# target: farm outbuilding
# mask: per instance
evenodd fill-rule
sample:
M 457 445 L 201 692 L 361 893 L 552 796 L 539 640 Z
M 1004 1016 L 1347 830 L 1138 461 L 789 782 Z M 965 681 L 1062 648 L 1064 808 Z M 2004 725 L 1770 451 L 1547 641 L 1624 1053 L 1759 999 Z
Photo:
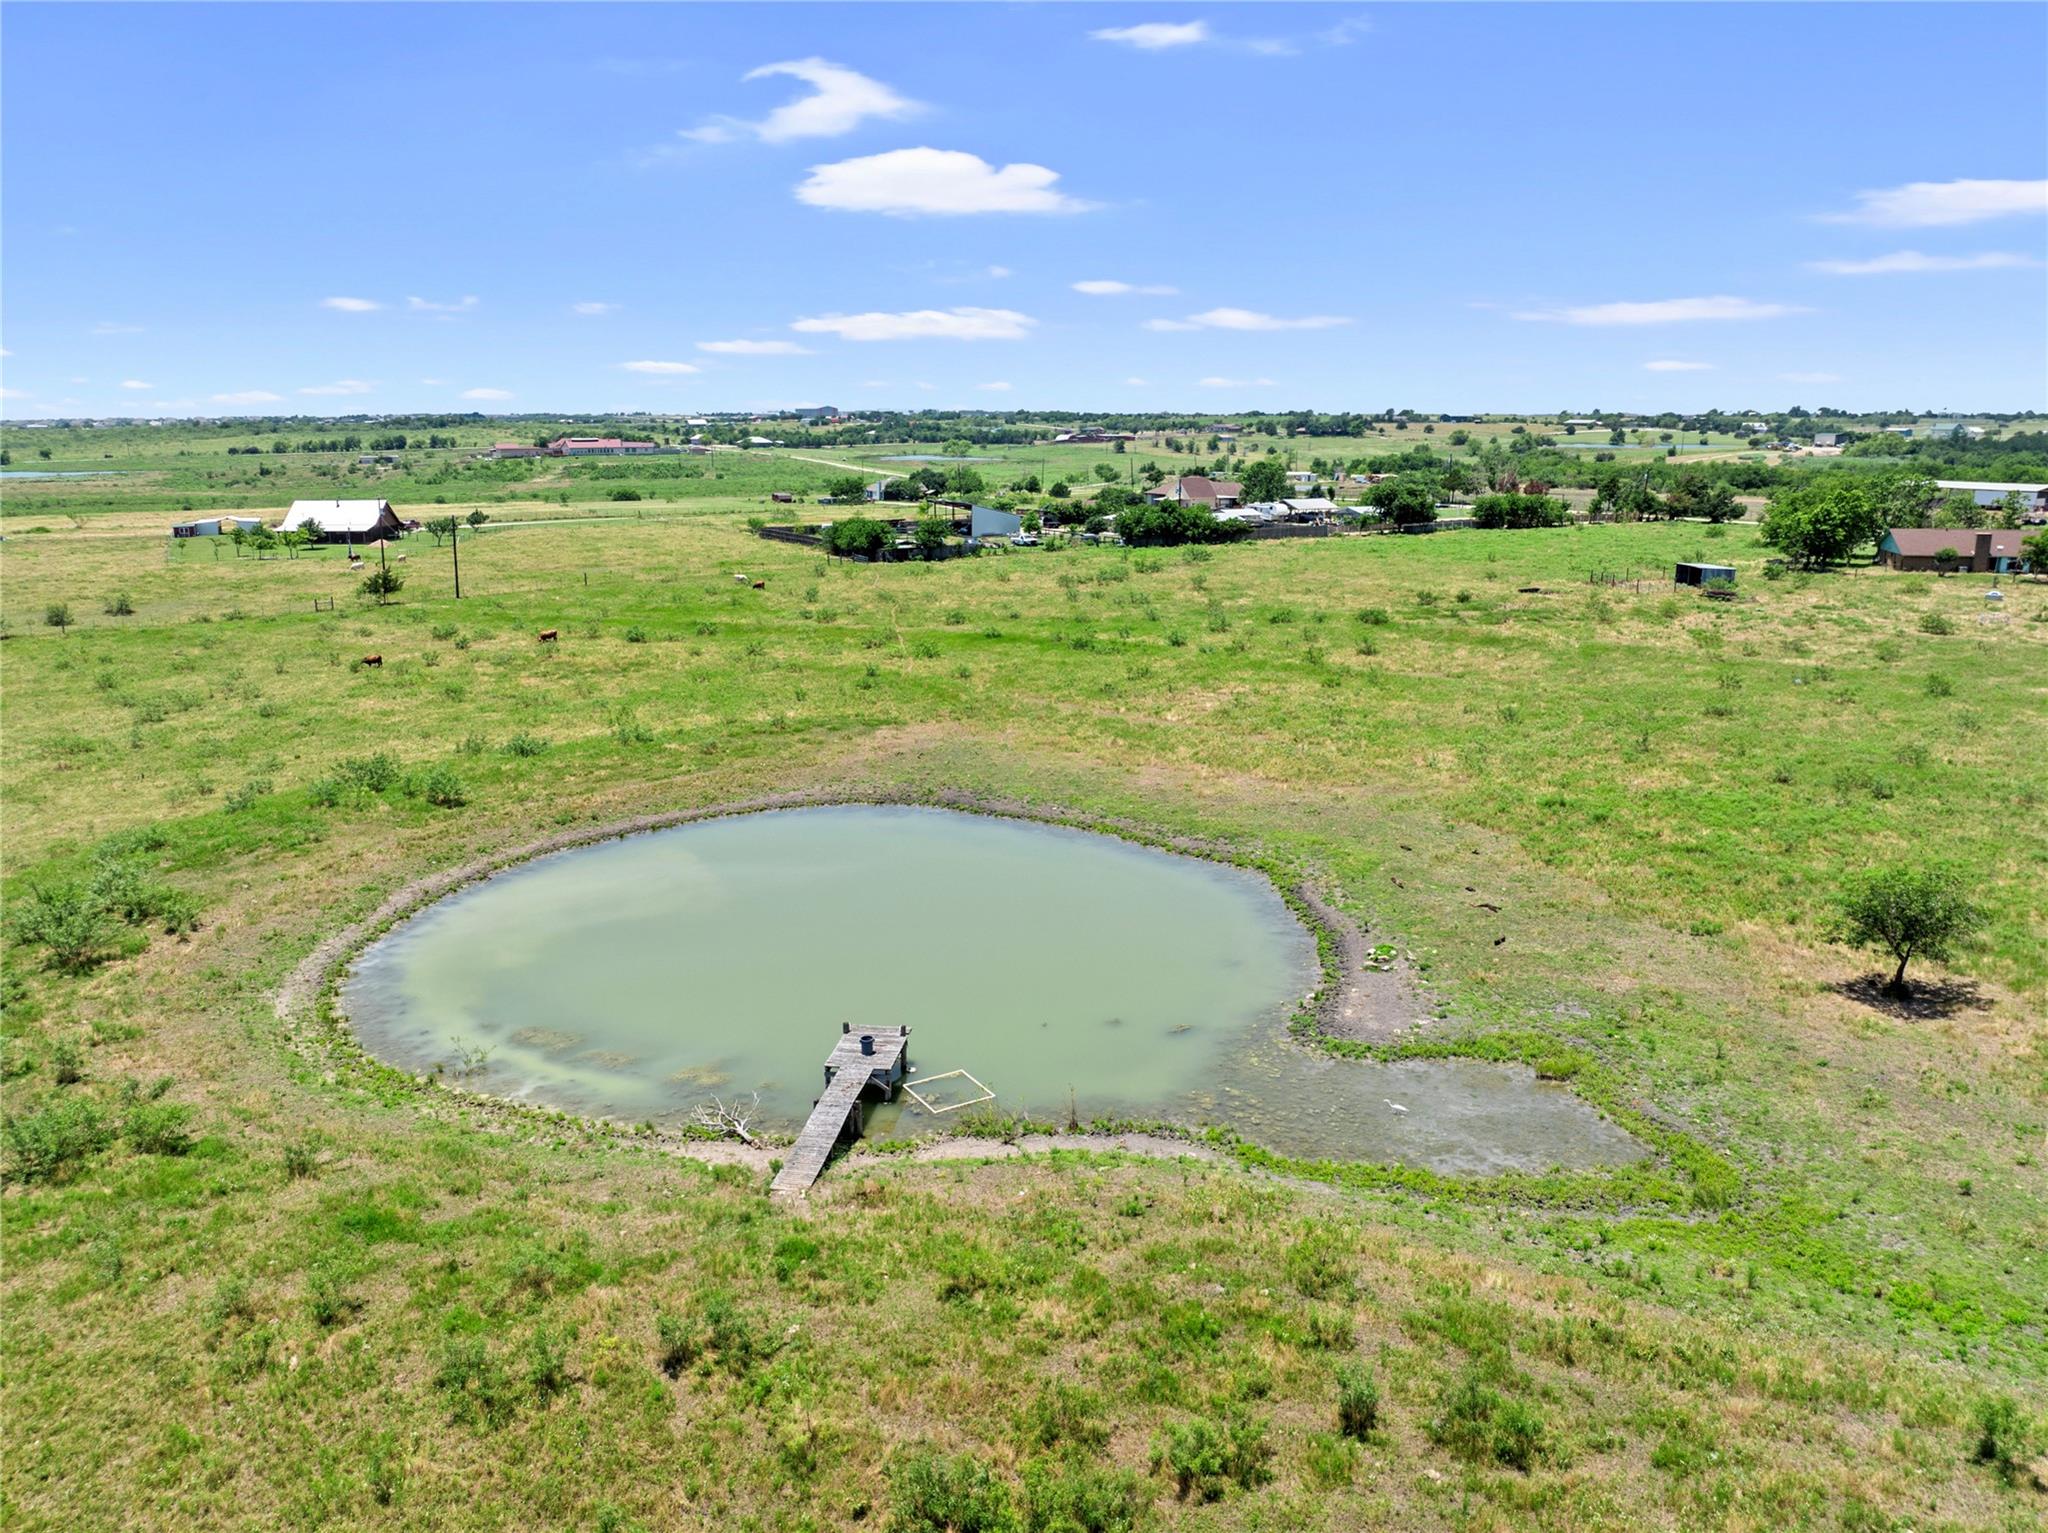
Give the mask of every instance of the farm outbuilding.
M 1718 586 L 1722 587 L 1733 586 L 1736 580 L 1736 569 L 1732 566 L 1693 562 L 1680 562 L 1675 565 L 1674 584 L 1699 587 Z
M 256 517 L 221 516 L 173 524 L 171 531 L 174 537 L 232 536 L 237 529 L 245 533 L 254 533 L 262 527 L 261 519 Z
M 321 541 L 363 542 L 373 538 L 402 536 L 406 526 L 394 513 L 388 501 L 380 499 L 344 500 L 295 500 L 277 530 L 284 532 L 296 531 L 310 522 L 319 526 Z

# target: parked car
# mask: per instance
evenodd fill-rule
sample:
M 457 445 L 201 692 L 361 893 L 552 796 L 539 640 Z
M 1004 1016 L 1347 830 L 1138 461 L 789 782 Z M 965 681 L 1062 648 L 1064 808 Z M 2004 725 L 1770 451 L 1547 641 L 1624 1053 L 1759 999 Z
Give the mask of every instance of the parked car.
M 1011 546 L 1032 547 L 1040 546 L 1040 540 L 1037 535 L 1029 533 L 1018 533 L 1010 538 Z

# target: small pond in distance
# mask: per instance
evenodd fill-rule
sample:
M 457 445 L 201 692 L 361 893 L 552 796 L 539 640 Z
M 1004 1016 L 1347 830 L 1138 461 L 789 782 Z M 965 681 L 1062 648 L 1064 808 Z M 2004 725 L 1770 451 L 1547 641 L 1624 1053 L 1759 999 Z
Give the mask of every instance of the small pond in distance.
M 1634 1140 L 1568 1092 L 1522 1068 L 1440 1061 L 1380 1064 L 1332 1059 L 1288 1039 L 1286 1019 L 1317 980 L 1314 940 L 1261 876 L 1068 828 L 928 808 L 833 805 L 716 819 L 553 854 L 480 882 L 429 907 L 365 950 L 343 984 L 343 1006 L 361 1042 L 377 1058 L 417 1073 L 455 1064 L 462 1048 L 490 1051 L 466 1085 L 583 1114 L 677 1123 L 708 1096 L 761 1094 L 762 1125 L 793 1130 L 816 1095 L 840 1025 L 910 1024 L 913 1079 L 965 1067 L 996 1092 L 996 1106 L 1063 1121 L 1071 1097 L 1083 1121 L 1102 1115 L 1230 1125 L 1281 1153 L 1404 1162 L 1464 1173 L 1615 1163 L 1643 1153 Z M 914 1132 L 941 1125 L 905 1099 L 871 1113 L 868 1133 Z

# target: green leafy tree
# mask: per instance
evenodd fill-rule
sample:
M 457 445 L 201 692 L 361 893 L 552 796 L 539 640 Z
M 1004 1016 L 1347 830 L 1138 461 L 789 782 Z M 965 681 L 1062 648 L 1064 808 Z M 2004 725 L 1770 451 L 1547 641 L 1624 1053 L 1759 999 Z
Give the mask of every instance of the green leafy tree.
M 45 615 L 45 624 L 59 630 L 61 636 L 76 620 L 67 603 L 59 602 L 47 605 Z
M 1094 466 L 1092 471 L 1096 479 L 1106 484 L 1115 484 L 1121 476 L 1120 471 L 1113 465 L 1099 463 Z
M 359 587 L 362 594 L 376 597 L 379 605 L 384 605 L 404 587 L 406 577 L 397 570 L 386 565 L 380 565 L 369 572 Z
M 950 519 L 934 514 L 928 514 L 919 517 L 912 531 L 912 538 L 921 557 L 928 560 L 937 557 L 942 551 L 953 531 Z
M 1716 524 L 1738 518 L 1741 511 L 1732 491 L 1725 483 L 1710 479 L 1699 469 L 1685 469 L 1665 498 L 1665 513 L 1674 518 L 1682 517 L 1699 518 Z
M 1399 526 L 1424 525 L 1437 520 L 1438 484 L 1432 476 L 1416 472 L 1393 474 L 1367 490 L 1366 502 L 1380 512 L 1381 516 Z
M 1277 456 L 1254 460 L 1244 468 L 1240 475 L 1244 498 L 1249 503 L 1271 502 L 1283 498 L 1288 490 L 1287 468 Z
M 1781 488 L 1772 498 L 1760 528 L 1762 541 L 1809 569 L 1844 560 L 1859 546 L 1881 537 L 1883 528 L 1868 488 L 1847 475 L 1826 475 Z
M 863 501 L 868 481 L 858 475 L 835 476 L 826 486 L 828 495 L 836 502 L 857 504 Z
M 465 519 L 466 524 L 473 529 L 480 528 L 491 519 L 489 514 L 478 507 L 472 510 Z
M 824 531 L 823 540 L 828 551 L 846 557 L 876 557 L 892 536 L 888 524 L 874 518 L 857 515 L 836 523 Z
M 982 493 L 986 488 L 986 481 L 980 472 L 970 466 L 962 465 L 954 468 L 946 475 L 945 488 L 950 494 L 960 497 L 970 497 Z
M 1051 499 L 1067 499 L 1070 494 L 1070 488 L 1064 480 L 1053 481 L 1047 493 Z
M 424 524 L 424 528 L 432 537 L 437 547 L 441 545 L 449 538 L 455 536 L 460 523 L 453 514 L 430 519 Z
M 2029 536 L 2022 541 L 2021 551 L 2030 572 L 2039 575 L 2048 574 L 2048 528 Z
M 1871 870 L 1852 878 L 1838 895 L 1831 936 L 1837 943 L 1883 951 L 1898 961 L 1885 989 L 1899 997 L 1910 993 L 1905 977 L 1908 964 L 1914 958 L 1944 960 L 1985 921 L 1983 911 L 1970 899 L 1963 879 L 1951 869 L 1901 865 Z
M 1551 497 L 1531 494 L 1494 494 L 1480 497 L 1474 504 L 1473 515 L 1475 527 L 1487 529 L 1521 529 L 1563 526 L 1568 520 L 1566 508 L 1562 502 Z

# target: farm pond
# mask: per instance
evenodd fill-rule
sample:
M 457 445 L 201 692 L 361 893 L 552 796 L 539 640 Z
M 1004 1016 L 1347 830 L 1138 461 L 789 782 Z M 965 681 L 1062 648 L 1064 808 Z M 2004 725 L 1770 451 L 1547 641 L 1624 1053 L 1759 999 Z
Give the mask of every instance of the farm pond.
M 360 1042 L 374 1057 L 417 1074 L 442 1069 L 473 1089 L 575 1113 L 676 1124 L 709 1099 L 760 1096 L 758 1127 L 792 1131 L 807 1113 L 842 1025 L 911 1025 L 911 1085 L 962 1068 L 994 1094 L 993 1107 L 1062 1122 L 1068 1114 L 1226 1125 L 1282 1154 L 1402 1162 L 1466 1175 L 1618 1163 L 1641 1156 L 1639 1143 L 1570 1092 L 1522 1067 L 1463 1061 L 1366 1062 L 1331 1058 L 1288 1037 L 1292 1009 L 1317 984 L 1316 943 L 1266 879 L 1245 870 L 1065 827 L 931 808 L 846 804 L 717 818 L 551 854 L 475 883 L 423 909 L 364 950 L 343 980 L 341 1003 Z M 870 1110 L 869 1137 L 921 1132 L 951 1123 L 905 1097 Z M 956 1075 L 925 1089 L 934 1107 L 976 1094 Z

